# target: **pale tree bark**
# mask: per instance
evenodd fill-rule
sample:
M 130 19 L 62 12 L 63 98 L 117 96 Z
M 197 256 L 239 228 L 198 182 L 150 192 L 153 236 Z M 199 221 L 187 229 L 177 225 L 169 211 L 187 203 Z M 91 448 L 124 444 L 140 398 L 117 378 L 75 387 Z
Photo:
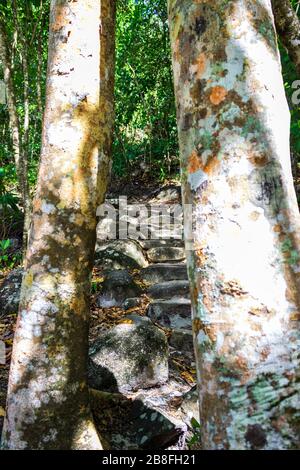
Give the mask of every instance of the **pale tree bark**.
M 11 129 L 14 157 L 17 174 L 20 182 L 20 191 L 22 195 L 22 186 L 21 182 L 23 177 L 22 159 L 20 158 L 21 152 L 21 141 L 20 136 L 19 121 L 16 104 L 16 97 L 13 79 L 12 65 L 7 45 L 7 37 L 5 28 L 2 20 L 0 17 L 0 60 L 1 60 L 4 73 L 4 81 L 6 88 L 8 110 L 10 126 Z
M 191 289 L 194 339 L 199 383 L 201 436 L 203 449 L 282 449 L 299 448 L 299 415 L 300 411 L 299 388 L 299 348 L 300 340 L 299 319 L 299 213 L 291 176 L 289 142 L 289 112 L 285 97 L 270 1 L 176 0 L 169 0 L 169 15 L 182 171 L 183 201 L 185 205 L 185 230 L 188 266 Z
M 102 164 L 99 175 L 99 188 L 101 188 L 99 196 L 100 200 L 104 200 L 105 194 L 110 180 L 112 159 L 112 149 L 113 141 L 115 116 L 114 97 L 115 67 L 115 34 L 116 0 L 101 0 L 101 53 L 100 76 L 100 108 L 101 110 L 100 121 L 102 132 L 101 131 L 100 153 Z
M 272 0 L 272 3 L 275 20 L 276 28 L 278 33 L 281 40 L 296 68 L 297 73 L 300 78 L 300 21 L 295 10 L 293 8 L 291 4 L 290 0 Z
M 7 407 L 3 435 L 3 447 L 11 449 L 101 449 L 101 444 L 91 416 L 86 379 L 86 366 L 88 342 L 89 301 L 90 281 L 96 233 L 96 208 L 102 201 L 106 182 L 99 178 L 107 162 L 103 160 L 102 144 L 105 131 L 100 124 L 105 122 L 105 112 L 100 105 L 100 62 L 101 10 L 107 1 L 89 0 L 51 0 L 48 71 L 41 160 L 36 196 L 33 205 L 33 218 L 27 255 L 9 382 Z
M 29 99 L 29 78 L 28 55 L 28 50 L 26 37 L 23 30 L 18 21 L 18 4 L 16 0 L 12 0 L 11 7 L 13 12 L 14 28 L 17 33 L 17 37 L 20 44 L 20 61 L 22 65 L 23 77 L 23 102 L 24 110 L 23 129 L 21 141 L 21 147 L 22 171 L 23 172 L 22 179 L 22 184 L 24 196 L 23 199 L 24 220 L 23 231 L 23 247 L 24 255 L 26 252 L 31 212 L 31 201 L 29 189 L 28 176 L 29 152 L 29 138 L 30 116 L 29 108 L 30 104 Z

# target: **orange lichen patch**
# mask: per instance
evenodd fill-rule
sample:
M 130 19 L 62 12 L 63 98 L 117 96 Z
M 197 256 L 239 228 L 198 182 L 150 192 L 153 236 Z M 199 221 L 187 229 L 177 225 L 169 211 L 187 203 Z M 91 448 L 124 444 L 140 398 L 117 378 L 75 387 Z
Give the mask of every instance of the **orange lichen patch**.
M 220 86 L 216 86 L 212 88 L 212 91 L 210 95 L 210 99 L 211 103 L 215 105 L 219 105 L 226 97 L 228 93 L 228 92 L 224 87 Z
M 56 11 L 55 19 L 51 27 L 52 31 L 56 32 L 60 31 L 63 27 L 67 25 L 69 22 L 67 7 L 66 6 L 58 5 Z
M 174 42 L 173 51 L 175 59 L 178 60 L 180 56 L 179 49 L 180 42 L 178 37 Z
M 299 321 L 300 319 L 300 313 L 298 312 L 293 312 L 290 317 L 290 320 L 293 321 Z
M 40 198 L 36 198 L 33 204 L 33 212 L 36 212 L 41 210 L 41 200 Z
M 211 341 L 213 343 L 215 343 L 217 340 L 217 334 L 215 328 L 211 326 L 207 327 L 204 327 L 204 331 L 205 333 Z
M 213 156 L 208 160 L 208 161 L 205 166 L 203 170 L 203 171 L 209 175 L 213 173 L 220 165 L 220 161 L 217 157 Z
M 259 218 L 261 214 L 257 211 L 253 211 L 252 213 L 251 211 L 250 218 L 250 219 L 254 221 L 258 220 L 258 218 Z
M 202 325 L 202 324 L 199 318 L 195 318 L 193 321 L 193 330 L 196 336 L 200 332 Z
M 264 166 L 268 163 L 268 159 L 266 155 L 261 155 L 259 156 L 251 156 L 248 158 L 251 163 L 256 166 Z
M 235 297 L 240 297 L 248 294 L 248 292 L 243 289 L 240 285 L 238 281 L 234 280 L 230 280 L 232 281 L 225 282 L 221 288 L 220 291 L 222 294 L 229 295 Z
M 196 151 L 194 150 L 191 154 L 188 160 L 188 172 L 191 173 L 195 173 L 197 170 L 202 169 L 202 163 Z
M 235 363 L 238 368 L 242 370 L 246 370 L 248 369 L 248 365 L 246 359 L 240 356 L 237 356 Z
M 248 311 L 249 314 L 255 316 L 263 316 L 270 315 L 271 311 L 265 306 L 261 306 L 263 307 L 256 307 L 250 308 L 252 309 Z
M 213 156 L 209 159 L 205 165 L 204 166 L 201 160 L 201 159 L 196 151 L 194 150 L 191 154 L 188 160 L 188 170 L 189 174 L 194 173 L 200 169 L 204 172 L 208 174 L 212 173 L 219 167 L 220 163 L 219 159 L 217 157 Z
M 282 230 L 282 228 L 280 224 L 276 224 L 275 226 L 274 224 L 273 231 L 276 233 L 280 233 Z

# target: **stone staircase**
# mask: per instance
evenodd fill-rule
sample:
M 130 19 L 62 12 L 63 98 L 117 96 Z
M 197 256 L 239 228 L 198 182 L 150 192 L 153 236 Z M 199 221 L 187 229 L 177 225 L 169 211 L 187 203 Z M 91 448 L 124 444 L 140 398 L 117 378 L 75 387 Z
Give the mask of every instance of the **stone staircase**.
M 164 416 L 178 429 L 191 429 L 190 423 L 192 416 L 198 420 L 198 407 L 194 389 L 195 383 L 187 383 L 182 377 L 179 371 L 174 368 L 174 362 L 183 361 L 191 368 L 195 368 L 192 336 L 191 305 L 184 245 L 184 240 L 177 238 L 168 238 L 168 230 L 158 224 L 153 226 L 150 235 L 157 238 L 145 239 L 101 240 L 105 228 L 111 225 L 104 218 L 98 227 L 98 245 L 96 251 L 96 263 L 104 268 L 104 279 L 108 271 L 108 277 L 116 269 L 126 271 L 132 274 L 132 280 L 138 279 L 143 288 L 143 292 L 149 300 L 148 307 L 145 313 L 149 321 L 166 332 L 168 343 L 169 369 L 169 376 L 168 380 L 153 387 L 142 387 L 137 390 L 127 391 L 125 396 L 130 399 L 141 400 L 144 405 Z M 128 319 L 135 322 L 137 315 L 131 313 L 139 304 L 141 300 L 141 293 L 132 294 L 132 290 L 126 291 L 126 287 L 123 302 L 117 303 L 125 312 Z M 182 220 L 176 220 L 176 233 L 183 233 Z M 114 296 L 118 286 L 114 286 L 110 294 Z M 135 223 L 131 217 L 130 223 Z

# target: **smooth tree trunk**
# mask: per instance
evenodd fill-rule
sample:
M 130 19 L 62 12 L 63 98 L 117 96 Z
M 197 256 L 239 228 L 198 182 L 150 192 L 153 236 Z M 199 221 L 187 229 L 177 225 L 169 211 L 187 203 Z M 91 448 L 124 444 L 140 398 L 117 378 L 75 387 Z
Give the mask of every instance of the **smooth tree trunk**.
M 95 0 L 51 0 L 48 70 L 40 168 L 36 195 L 33 206 L 33 217 L 21 294 L 21 298 L 10 373 L 6 414 L 3 433 L 2 446 L 9 449 L 101 449 L 100 441 L 91 416 L 86 379 L 86 369 L 88 342 L 89 302 L 90 281 L 95 242 L 96 210 L 103 198 L 103 189 L 107 184 L 99 176 L 106 165 L 101 148 L 103 137 L 106 110 L 100 107 L 100 77 L 104 64 L 100 68 L 101 44 L 101 9 L 106 2 Z M 114 32 L 111 28 L 111 41 Z
M 23 79 L 23 103 L 24 109 L 23 128 L 21 142 L 21 149 L 22 169 L 23 173 L 22 180 L 23 194 L 24 192 L 23 203 L 24 218 L 23 231 L 23 248 L 24 256 L 26 253 L 30 221 L 31 213 L 31 202 L 28 178 L 29 152 L 29 140 L 30 118 L 30 102 L 29 95 L 30 91 L 29 84 L 28 50 L 28 48 L 26 37 L 18 19 L 18 6 L 16 0 L 13 0 L 11 6 L 13 10 L 14 29 L 17 31 L 17 35 L 20 45 L 20 61 L 22 65 Z M 25 16 L 28 23 L 28 15 Z
M 16 170 L 17 174 L 23 209 L 24 216 L 23 235 L 23 248 L 26 248 L 30 216 L 30 210 L 31 206 L 28 179 L 28 146 L 29 124 L 29 83 L 27 58 L 24 50 L 23 62 L 24 80 L 24 125 L 23 127 L 24 133 L 22 137 L 19 115 L 18 114 L 16 100 L 16 91 L 13 76 L 14 73 L 12 60 L 10 54 L 13 48 L 9 49 L 8 44 L 8 40 L 6 30 L 3 19 L 0 19 L 0 57 L 4 70 L 4 80 L 7 92 L 7 99 L 10 128 L 12 137 L 13 151 Z
M 300 339 L 299 320 L 299 215 L 290 168 L 289 133 L 290 117 L 285 97 L 270 1 L 176 0 L 169 0 L 169 18 L 182 171 L 182 185 L 185 216 L 185 232 L 188 268 L 191 290 L 194 339 L 199 384 L 201 439 L 203 449 L 288 449 L 300 447 L 299 350 Z
M 13 66 L 10 57 L 8 48 L 6 30 L 2 19 L 0 19 L 0 59 L 2 63 L 4 74 L 4 82 L 6 87 L 7 103 L 12 140 L 14 157 L 15 164 L 20 186 L 20 190 L 23 200 L 23 186 L 22 182 L 23 176 L 23 168 L 21 156 L 21 149 L 20 126 L 16 103 L 16 96 L 13 78 Z
M 116 0 L 101 0 L 101 25 L 100 29 L 101 33 L 101 53 L 100 76 L 100 108 L 101 110 L 100 121 L 102 132 L 101 131 L 100 153 L 102 164 L 100 170 L 99 178 L 101 181 L 99 199 L 103 202 L 107 188 L 110 181 L 112 158 L 112 152 L 115 116 L 114 88 L 115 78 L 115 32 L 116 4 Z
M 290 0 L 272 0 L 272 3 L 275 20 L 276 27 L 277 31 L 282 43 L 286 49 L 288 53 L 296 68 L 297 73 L 300 79 L 300 20 L 292 6 Z

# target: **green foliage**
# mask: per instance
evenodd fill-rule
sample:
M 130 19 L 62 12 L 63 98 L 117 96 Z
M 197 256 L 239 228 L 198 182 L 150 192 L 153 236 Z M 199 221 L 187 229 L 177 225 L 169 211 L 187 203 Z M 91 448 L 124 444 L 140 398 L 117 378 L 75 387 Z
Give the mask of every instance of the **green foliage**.
M 116 82 L 115 86 L 116 112 L 115 138 L 113 152 L 113 172 L 118 176 L 132 176 L 134 168 L 141 169 L 148 174 L 162 180 L 178 171 L 179 164 L 175 106 L 173 88 L 166 0 L 118 0 L 116 38 Z M 30 129 L 28 146 L 29 162 L 28 175 L 30 187 L 34 189 L 36 183 L 41 143 L 42 113 L 38 104 L 37 89 L 40 84 L 43 100 L 45 95 L 49 10 L 50 0 L 43 0 L 42 5 L 40 0 L 18 0 L 15 12 L 10 1 L 1 1 L 0 6 L 0 17 L 4 18 L 14 70 L 13 78 L 17 93 L 17 108 L 21 123 L 21 134 L 24 129 L 24 76 L 22 66 L 23 56 L 27 55 L 29 71 Z M 9 124 L 7 104 L 0 104 L 0 164 L 5 192 L 9 194 L 17 192 L 17 181 Z M 294 176 L 298 177 L 297 168 L 300 164 L 300 107 L 293 104 L 291 98 L 294 91 L 292 87 L 293 82 L 299 78 L 285 50 L 281 47 L 284 82 L 291 111 L 291 139 Z M 211 135 L 203 135 L 203 148 L 211 148 Z M 16 20 L 25 42 L 19 40 L 15 41 Z M 253 123 L 248 123 L 247 131 L 252 130 L 259 131 Z M 292 0 L 293 7 L 297 8 L 298 0 Z M 0 79 L 4 78 L 0 63 Z
M 19 208 L 19 202 L 18 198 L 15 193 L 7 190 L 6 183 L 9 182 L 10 172 L 11 167 L 8 164 L 7 166 L 0 168 L 0 217 L 1 221 L 0 232 L 0 240 L 5 238 L 9 236 L 18 236 L 22 229 L 22 221 L 23 219 L 22 214 Z
M 192 416 L 190 424 L 192 429 L 192 434 L 191 438 L 187 441 L 187 444 L 190 449 L 194 447 L 195 445 L 200 443 L 201 431 L 201 427 L 199 422 L 193 417 Z
M 8 268 L 11 269 L 15 267 L 21 262 L 22 258 L 22 253 L 18 250 L 14 250 L 11 245 L 11 240 L 9 239 L 3 239 L 5 240 L 0 240 L 0 271 Z
M 117 44 L 116 65 L 116 129 L 113 168 L 116 174 L 120 176 L 129 173 L 133 166 L 139 165 L 162 178 L 173 171 L 178 169 L 178 149 L 175 110 L 170 53 L 166 0 L 128 0 L 119 3 L 116 37 Z
M 286 93 L 290 108 L 291 116 L 291 139 L 292 161 L 294 176 L 297 179 L 300 175 L 300 105 L 297 105 L 292 102 L 292 96 L 295 91 L 292 87 L 292 85 L 295 81 L 300 79 L 297 75 L 294 64 L 291 61 L 285 49 L 280 45 L 280 49 L 282 66 L 283 77 L 285 86 Z M 292 0 L 291 2 L 297 12 L 299 19 L 300 17 L 300 5 L 298 0 Z
M 17 110 L 20 120 L 20 134 L 24 134 L 24 117 L 25 113 L 24 94 L 24 83 L 23 60 L 26 55 L 28 64 L 29 82 L 29 105 L 30 119 L 29 142 L 22 150 L 27 152 L 29 156 L 29 184 L 33 188 L 36 182 L 37 170 L 41 146 L 42 113 L 39 108 L 37 88 L 40 84 L 42 95 L 42 100 L 44 99 L 46 78 L 48 29 L 49 5 L 49 0 L 39 1 L 41 0 L 17 0 L 16 4 L 17 8 L 12 8 L 12 2 L 3 0 L 0 4 L 0 19 L 4 23 L 10 59 L 13 66 L 13 80 L 16 93 L 16 100 Z M 9 118 L 7 104 L 0 104 L 0 130 L 1 134 L 0 145 L 0 166 L 10 170 L 10 187 L 16 188 L 17 180 L 13 157 L 12 140 L 9 125 Z M 3 79 L 3 70 L 0 62 L 0 79 Z M 17 28 L 19 32 L 16 37 Z M 22 35 L 23 40 L 19 39 Z

